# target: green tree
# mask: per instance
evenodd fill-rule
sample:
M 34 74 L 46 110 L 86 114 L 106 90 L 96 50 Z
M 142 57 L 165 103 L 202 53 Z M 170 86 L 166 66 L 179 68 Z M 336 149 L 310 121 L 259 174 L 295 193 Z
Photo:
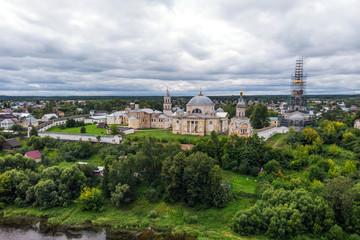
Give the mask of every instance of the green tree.
M 114 192 L 111 193 L 111 200 L 112 204 L 118 207 L 122 205 L 123 204 L 127 204 L 131 202 L 133 198 L 131 193 L 130 186 L 126 184 L 123 184 L 123 186 L 120 182 L 116 187 Z
M 101 190 L 94 188 L 85 187 L 81 192 L 80 196 L 79 197 L 76 201 L 76 202 L 79 206 L 81 210 L 87 211 L 89 210 L 93 210 L 95 211 L 100 210 L 103 205 L 104 201 Z
M 85 126 L 82 126 L 80 129 L 81 134 L 82 133 L 86 133 L 86 129 Z
M 164 161 L 161 174 L 163 185 L 165 189 L 164 197 L 166 201 L 171 202 L 176 202 L 184 199 L 186 191 L 183 181 L 183 176 L 185 164 L 185 160 L 186 156 L 182 151 L 173 157 L 169 157 Z
M 57 206 L 59 204 L 58 199 L 59 201 L 59 195 L 57 191 L 57 186 L 53 180 L 47 179 L 49 180 L 42 180 L 38 183 L 35 185 L 34 190 L 35 194 L 36 204 L 45 209 Z
M 264 127 L 268 125 L 267 119 L 268 117 L 268 111 L 267 106 L 261 103 L 257 103 L 259 104 L 256 104 L 250 116 L 250 120 L 251 124 L 254 128 L 259 129 Z
M 110 126 L 110 130 L 112 135 L 117 135 L 119 133 L 117 125 L 114 124 Z
M 38 132 L 36 128 L 33 126 L 32 127 L 30 131 L 30 136 L 38 136 Z

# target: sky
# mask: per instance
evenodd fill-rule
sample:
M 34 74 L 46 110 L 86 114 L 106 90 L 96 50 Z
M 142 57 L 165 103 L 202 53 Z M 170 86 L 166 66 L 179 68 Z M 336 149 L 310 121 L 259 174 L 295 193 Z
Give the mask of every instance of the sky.
M 294 71 L 296 58 L 304 58 L 304 71 L 307 75 L 307 94 L 360 94 L 360 18 L 358 13 L 360 1 L 356 0 L 248 0 L 134 0 L 128 1 L 122 0 L 30 0 L 0 0 L 0 95 L 59 96 L 144 96 L 162 96 L 168 86 L 170 94 L 174 96 L 198 94 L 200 87 L 205 95 L 237 95 L 241 89 L 245 95 L 283 95 L 289 93 L 291 75 Z

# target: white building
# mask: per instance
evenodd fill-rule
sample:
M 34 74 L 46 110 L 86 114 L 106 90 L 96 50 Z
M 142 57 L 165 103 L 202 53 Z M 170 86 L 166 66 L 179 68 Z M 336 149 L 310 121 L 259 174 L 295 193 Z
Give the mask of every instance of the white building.
M 57 115 L 52 113 L 53 114 L 44 114 L 42 118 L 41 119 L 42 122 L 47 122 L 51 120 L 52 119 L 58 118 L 58 116 Z

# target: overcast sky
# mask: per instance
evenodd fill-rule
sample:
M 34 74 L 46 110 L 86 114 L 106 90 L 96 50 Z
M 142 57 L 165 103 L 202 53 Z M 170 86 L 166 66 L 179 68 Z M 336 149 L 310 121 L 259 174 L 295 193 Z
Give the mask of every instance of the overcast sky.
M 103 0 L 48 0 L 0 0 L 0 95 L 153 95 L 163 95 L 168 85 L 171 95 L 196 95 L 201 87 L 205 95 L 226 95 L 237 94 L 241 90 L 250 95 L 288 94 L 291 74 L 294 70 L 297 57 L 304 57 L 304 69 L 308 76 L 307 93 L 312 94 L 360 94 L 360 19 L 359 14 L 360 0 L 300 0 L 296 1 L 284 0 L 190 0 L 186 1 L 124 0 L 107 1 Z

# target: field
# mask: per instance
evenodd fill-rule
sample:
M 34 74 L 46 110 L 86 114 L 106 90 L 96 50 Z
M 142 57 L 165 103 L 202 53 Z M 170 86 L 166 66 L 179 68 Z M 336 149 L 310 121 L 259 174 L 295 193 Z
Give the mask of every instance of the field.
M 138 187 L 137 200 L 132 204 L 119 208 L 114 207 L 108 202 L 106 203 L 103 211 L 99 212 L 83 212 L 79 210 L 75 204 L 68 207 L 60 207 L 47 210 L 43 210 L 33 207 L 20 208 L 13 206 L 6 207 L 3 211 L 4 216 L 26 216 L 49 217 L 49 222 L 69 225 L 80 224 L 89 222 L 104 226 L 110 226 L 122 229 L 143 229 L 149 226 L 156 231 L 160 231 L 176 233 L 185 233 L 196 236 L 203 240 L 208 239 L 267 239 L 262 236 L 250 238 L 241 237 L 233 233 L 230 227 L 231 221 L 235 213 L 240 210 L 249 208 L 255 203 L 256 199 L 248 197 L 238 196 L 224 209 L 217 209 L 213 208 L 207 209 L 197 209 L 188 207 L 181 203 L 170 204 L 163 201 L 159 201 L 154 203 L 148 201 L 145 196 L 146 187 L 142 185 Z M 235 173 L 228 171 L 223 171 L 224 182 L 229 183 L 236 195 L 242 192 L 249 193 L 254 193 L 257 186 L 256 178 Z M 149 215 L 150 211 L 156 211 L 157 216 L 151 218 Z M 195 220 L 191 223 L 187 220 L 189 215 Z
M 86 130 L 86 134 L 104 135 L 107 135 L 106 130 L 107 129 L 98 129 L 96 124 L 90 124 L 92 125 L 87 125 L 85 126 Z M 55 127 L 49 129 L 48 131 L 52 132 L 56 132 L 73 133 L 81 133 L 80 131 L 81 127 L 70 128 L 60 129 L 59 126 L 55 126 Z

